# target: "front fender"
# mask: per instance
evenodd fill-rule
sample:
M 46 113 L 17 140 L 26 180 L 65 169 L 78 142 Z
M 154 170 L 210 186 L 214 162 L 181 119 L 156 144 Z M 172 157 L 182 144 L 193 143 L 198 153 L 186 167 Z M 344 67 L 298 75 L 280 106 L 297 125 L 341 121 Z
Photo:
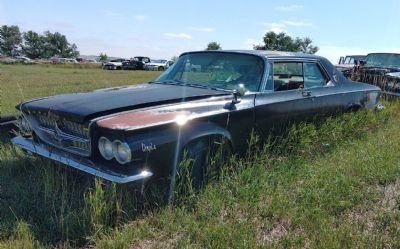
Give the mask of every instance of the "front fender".
M 198 139 L 202 137 L 215 136 L 219 136 L 225 139 L 231 143 L 232 147 L 234 146 L 230 132 L 224 128 L 221 127 L 216 124 L 208 122 L 202 122 L 191 125 L 190 124 L 186 127 L 182 127 L 180 130 L 180 147 L 181 151 L 184 147 L 186 145 L 190 142 L 194 140 Z

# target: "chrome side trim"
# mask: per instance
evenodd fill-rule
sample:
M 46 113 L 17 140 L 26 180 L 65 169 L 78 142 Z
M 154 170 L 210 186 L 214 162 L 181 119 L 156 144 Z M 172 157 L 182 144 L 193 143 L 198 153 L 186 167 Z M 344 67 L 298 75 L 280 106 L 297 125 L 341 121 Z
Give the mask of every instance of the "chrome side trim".
M 53 152 L 46 149 L 43 145 L 34 143 L 32 139 L 19 136 L 12 139 L 11 142 L 15 145 L 29 152 L 48 158 L 66 165 L 85 172 L 95 176 L 114 182 L 122 184 L 145 179 L 151 177 L 154 173 L 144 170 L 142 170 L 139 174 L 131 175 L 126 175 L 117 173 L 110 170 L 101 169 L 95 166 L 88 163 L 84 163 L 72 158 L 69 158 L 61 153 L 57 152 Z

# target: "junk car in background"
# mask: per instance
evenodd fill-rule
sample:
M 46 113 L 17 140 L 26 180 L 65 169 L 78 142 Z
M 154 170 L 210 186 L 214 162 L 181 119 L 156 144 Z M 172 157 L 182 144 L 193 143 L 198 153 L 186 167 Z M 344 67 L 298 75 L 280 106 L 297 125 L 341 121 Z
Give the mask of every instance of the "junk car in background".
M 346 77 L 353 80 L 370 84 L 375 85 L 381 88 L 384 94 L 394 96 L 400 96 L 400 54 L 392 53 L 371 53 L 367 55 L 366 60 L 361 61 L 360 65 L 354 67 L 343 72 Z
M 366 57 L 365 55 L 348 55 L 344 57 L 340 57 L 339 63 L 334 66 L 340 71 L 344 71 L 344 70 L 353 68 L 358 63 L 361 61 L 364 61 Z

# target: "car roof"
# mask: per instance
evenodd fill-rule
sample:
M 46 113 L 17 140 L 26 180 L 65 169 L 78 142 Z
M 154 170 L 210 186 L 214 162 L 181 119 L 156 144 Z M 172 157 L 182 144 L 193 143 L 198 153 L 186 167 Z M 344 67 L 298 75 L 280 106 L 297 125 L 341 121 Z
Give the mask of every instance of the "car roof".
M 382 52 L 378 52 L 376 53 L 370 53 L 366 56 L 371 55 L 375 55 L 379 54 L 384 55 L 384 54 L 389 55 L 400 55 L 400 53 L 396 53 Z
M 321 57 L 316 55 L 303 53 L 299 52 L 279 51 L 265 50 L 206 50 L 204 51 L 198 51 L 186 52 L 182 54 L 181 55 L 181 56 L 186 54 L 193 53 L 205 53 L 209 52 L 226 53 L 235 53 L 246 54 L 255 55 L 267 58 L 302 58 L 315 59 L 319 59 L 323 57 Z

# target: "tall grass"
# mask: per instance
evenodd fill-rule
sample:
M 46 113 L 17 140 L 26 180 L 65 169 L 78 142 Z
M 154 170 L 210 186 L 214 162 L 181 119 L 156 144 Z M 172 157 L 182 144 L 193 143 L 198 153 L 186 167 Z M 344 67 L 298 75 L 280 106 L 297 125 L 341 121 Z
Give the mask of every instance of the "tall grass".
M 295 124 L 280 136 L 262 139 L 254 132 L 248 141 L 248 151 L 244 157 L 233 156 L 225 162 L 221 159 L 222 152 L 210 157 L 207 164 L 207 184 L 201 192 L 192 188 L 188 165 L 183 161 L 179 191 L 172 206 L 167 207 L 159 204 L 154 197 L 141 195 L 140 189 L 134 190 L 131 185 L 124 186 L 107 183 L 43 159 L 28 157 L 10 144 L 0 143 L 0 248 L 70 248 L 83 247 L 114 248 L 252 248 L 263 247 L 286 248 L 348 248 L 361 247 L 400 248 L 400 211 L 399 179 L 400 175 L 400 135 L 398 128 L 400 103 L 391 103 L 383 112 L 363 111 L 330 118 L 323 122 Z M 57 88 L 63 81 L 62 77 L 73 77 L 72 70 L 52 68 L 49 74 Z M 17 81 L 10 76 L 18 68 L 6 67 L 12 71 L 5 74 L 15 83 L 30 75 L 39 78 L 44 68 L 27 67 L 26 75 Z M 135 75 L 146 76 L 124 72 L 110 72 L 127 81 Z M 79 69 L 78 74 L 90 74 L 98 71 Z M 31 83 L 44 88 L 47 83 L 39 84 L 36 80 Z M 27 84 L 22 87 L 24 94 L 30 94 L 26 90 Z M 56 91 L 67 90 L 66 85 Z M 75 90 L 86 88 L 79 85 Z M 163 193 L 148 191 L 155 195 Z

